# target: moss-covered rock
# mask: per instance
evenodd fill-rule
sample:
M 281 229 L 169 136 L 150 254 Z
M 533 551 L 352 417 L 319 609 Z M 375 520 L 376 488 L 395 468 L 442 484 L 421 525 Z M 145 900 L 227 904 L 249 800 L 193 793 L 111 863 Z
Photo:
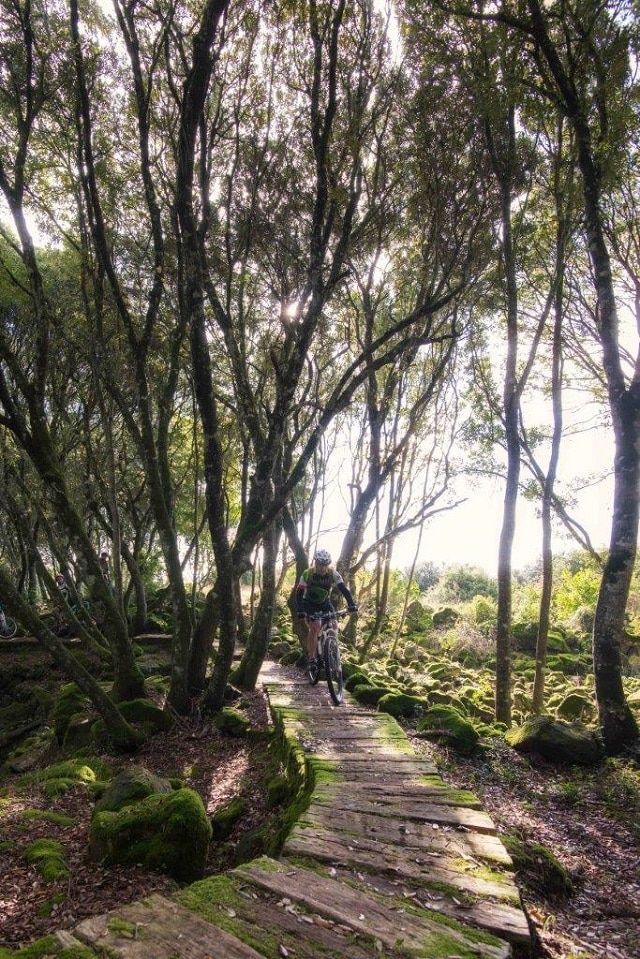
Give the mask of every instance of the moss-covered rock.
M 343 670 L 344 685 L 347 690 L 351 692 L 355 689 L 356 686 L 363 685 L 373 685 L 373 684 L 367 675 L 361 670 L 358 669 L 351 672 L 346 678 Z
M 581 723 L 566 723 L 545 715 L 531 718 L 520 726 L 508 730 L 505 734 L 505 741 L 518 751 L 525 753 L 537 753 L 549 761 L 568 764 L 592 765 L 601 761 L 604 757 L 603 746 L 596 734 Z
M 472 723 L 461 715 L 459 711 L 451 706 L 443 704 L 429 708 L 417 725 L 417 731 L 420 736 L 450 747 L 464 754 L 471 754 L 477 749 L 480 738 L 478 731 Z
M 593 698 L 588 691 L 582 690 L 573 690 L 564 697 L 559 703 L 556 708 L 556 715 L 560 720 L 590 722 L 596 718 L 597 710 Z
M 70 873 L 66 863 L 62 844 L 54 840 L 42 838 L 37 840 L 28 846 L 24 853 L 24 857 L 27 862 L 36 866 L 45 883 L 52 883 L 59 879 L 69 877 Z
M 387 693 L 378 700 L 378 711 L 386 713 L 396 718 L 414 718 L 422 715 L 428 706 L 427 700 L 422 697 L 411 695 L 404 693 Z
M 530 842 L 515 834 L 502 834 L 502 840 L 513 861 L 516 870 L 526 884 L 539 890 L 543 895 L 563 897 L 570 895 L 573 890 L 573 884 L 569 874 L 551 850 L 538 842 Z
M 357 702 L 362 705 L 376 706 L 381 698 L 392 691 L 386 686 L 372 686 L 368 684 L 359 684 L 354 687 L 352 693 Z
M 292 649 L 279 658 L 279 662 L 281 666 L 302 665 L 304 655 L 301 649 Z
M 251 723 L 243 714 L 236 709 L 229 707 L 224 707 L 215 715 L 215 724 L 222 734 L 227 736 L 238 737 L 246 736 L 251 728 Z
M 234 797 L 217 811 L 211 818 L 212 838 L 217 841 L 224 841 L 230 834 L 235 825 L 242 817 L 247 812 L 248 804 L 247 800 L 241 797 Z
M 438 629 L 445 628 L 455 625 L 459 618 L 460 615 L 454 608 L 447 606 L 433 612 L 432 617 L 432 621 L 433 627 Z
M 140 864 L 152 870 L 166 873 L 181 882 L 193 882 L 203 875 L 212 828 L 200 796 L 193 790 L 185 788 L 163 795 L 154 794 L 117 812 L 99 812 L 93 816 L 90 827 L 89 848 L 91 857 L 110 865 L 122 864 L 129 865 Z
M 118 708 L 127 722 L 134 726 L 142 728 L 150 736 L 162 732 L 167 732 L 174 726 L 174 720 L 170 714 L 156 705 L 153 701 L 145 698 L 139 698 L 134 700 L 119 703 Z
M 87 713 L 91 707 L 90 700 L 76 683 L 68 683 L 62 687 L 53 711 L 53 723 L 55 735 L 59 743 L 63 742 L 67 729 L 72 717 L 79 713 Z
M 121 771 L 109 782 L 94 808 L 93 815 L 104 811 L 115 812 L 144 799 L 153 794 L 166 795 L 174 791 L 169 781 L 158 776 L 141 766 L 134 766 Z
M 561 673 L 565 675 L 584 676 L 591 672 L 592 666 L 590 658 L 586 656 L 568 653 L 561 653 L 549 656 L 547 660 L 547 670 Z
M 107 764 L 97 757 L 75 757 L 45 768 L 37 776 L 38 780 L 42 782 L 45 793 L 50 798 L 62 795 L 77 787 L 94 787 L 97 782 L 110 777 L 111 771 Z

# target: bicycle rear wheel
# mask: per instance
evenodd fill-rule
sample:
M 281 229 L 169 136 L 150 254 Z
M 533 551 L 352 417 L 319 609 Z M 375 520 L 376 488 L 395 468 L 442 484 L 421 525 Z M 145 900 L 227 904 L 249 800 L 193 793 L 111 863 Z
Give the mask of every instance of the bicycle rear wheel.
M 340 657 L 339 647 L 336 635 L 330 633 L 327 637 L 325 643 L 325 665 L 326 677 L 330 695 L 333 701 L 336 705 L 340 705 L 343 700 L 343 680 Z
M 0 629 L 0 638 L 10 639 L 15 637 L 17 633 L 17 624 L 14 620 L 9 617 L 5 616 L 5 627 Z

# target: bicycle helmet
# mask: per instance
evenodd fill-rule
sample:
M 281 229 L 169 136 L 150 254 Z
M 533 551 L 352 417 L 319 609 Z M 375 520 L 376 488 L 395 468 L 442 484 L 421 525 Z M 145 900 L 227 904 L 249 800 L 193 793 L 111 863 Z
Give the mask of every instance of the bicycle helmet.
M 321 566 L 329 566 L 331 563 L 331 556 L 328 551 L 323 549 L 319 549 L 316 553 L 314 557 L 314 562 Z

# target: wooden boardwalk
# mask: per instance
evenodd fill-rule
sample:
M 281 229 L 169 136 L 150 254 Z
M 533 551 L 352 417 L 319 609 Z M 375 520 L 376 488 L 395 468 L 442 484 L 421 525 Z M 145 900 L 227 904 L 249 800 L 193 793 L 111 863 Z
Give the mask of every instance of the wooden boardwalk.
M 80 923 L 72 932 L 57 934 L 65 945 L 81 944 L 99 956 L 147 959 L 397 959 L 414 956 L 429 959 L 521 959 L 531 954 L 531 933 L 513 879 L 510 860 L 492 822 L 471 793 L 446 787 L 432 764 L 415 753 L 399 725 L 389 717 L 360 708 L 345 693 L 345 705 L 333 707 L 324 684 L 310 688 L 302 675 L 293 680 L 274 664 L 265 663 L 261 676 L 268 693 L 273 716 L 311 787 L 309 806 L 301 811 L 278 860 L 262 857 L 222 875 L 197 882 L 170 899 L 157 895 Z

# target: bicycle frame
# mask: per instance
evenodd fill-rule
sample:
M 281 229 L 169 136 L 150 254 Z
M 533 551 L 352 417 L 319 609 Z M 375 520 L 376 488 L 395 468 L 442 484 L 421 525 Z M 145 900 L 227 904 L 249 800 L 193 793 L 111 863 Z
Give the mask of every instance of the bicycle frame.
M 336 705 L 340 705 L 343 700 L 343 681 L 340 657 L 337 620 L 347 615 L 346 611 L 340 610 L 325 615 L 322 619 L 322 624 L 318 637 L 317 644 L 316 663 L 307 667 L 310 684 L 316 685 L 320 677 L 320 672 L 324 668 L 328 687 L 331 698 Z

